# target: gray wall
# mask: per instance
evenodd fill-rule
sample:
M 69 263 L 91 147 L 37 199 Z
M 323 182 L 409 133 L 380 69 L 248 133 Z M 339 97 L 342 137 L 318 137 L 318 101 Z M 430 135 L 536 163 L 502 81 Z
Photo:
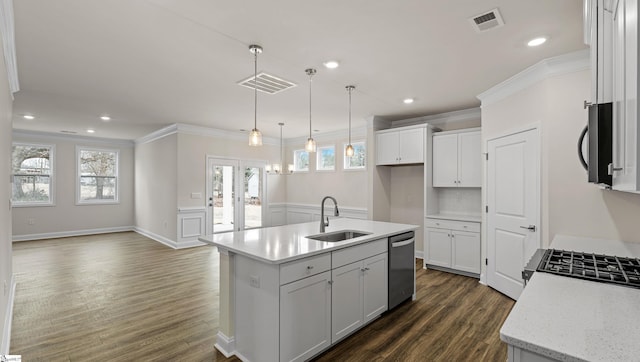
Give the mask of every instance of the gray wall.
M 44 238 L 62 236 L 73 234 L 107 232 L 132 228 L 134 220 L 133 214 L 134 206 L 133 183 L 134 171 L 133 166 L 134 154 L 133 143 L 127 141 L 123 142 L 108 140 L 101 140 L 82 137 L 72 137 L 61 135 L 41 135 L 24 132 L 15 132 L 13 142 L 23 142 L 55 145 L 54 175 L 55 181 L 55 205 L 51 206 L 25 207 L 13 207 L 13 236 L 15 240 Z M 119 150 L 119 204 L 76 205 L 76 145 Z M 29 226 L 28 219 L 33 219 L 33 224 Z

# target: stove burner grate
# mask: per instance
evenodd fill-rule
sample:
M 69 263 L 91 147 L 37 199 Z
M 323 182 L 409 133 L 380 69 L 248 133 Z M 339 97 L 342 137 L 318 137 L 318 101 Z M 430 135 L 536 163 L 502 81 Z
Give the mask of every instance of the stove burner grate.
M 608 283 L 612 283 L 631 287 L 640 288 L 640 259 L 596 254 L 562 250 L 547 249 L 541 261 L 536 270 L 543 272 L 571 277 Z

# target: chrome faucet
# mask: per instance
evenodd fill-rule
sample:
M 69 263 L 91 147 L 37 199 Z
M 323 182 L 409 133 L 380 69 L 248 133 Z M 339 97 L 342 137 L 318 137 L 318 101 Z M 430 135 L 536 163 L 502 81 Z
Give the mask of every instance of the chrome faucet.
M 333 201 L 334 205 L 334 216 L 339 216 L 339 212 L 337 202 L 335 198 L 330 196 L 326 196 L 322 199 L 321 206 L 321 211 L 320 228 L 320 232 L 323 233 L 325 232 L 325 227 L 329 226 L 329 219 L 328 215 L 326 218 L 326 222 L 323 220 L 325 219 L 324 214 L 324 206 L 325 202 L 327 199 L 331 199 Z

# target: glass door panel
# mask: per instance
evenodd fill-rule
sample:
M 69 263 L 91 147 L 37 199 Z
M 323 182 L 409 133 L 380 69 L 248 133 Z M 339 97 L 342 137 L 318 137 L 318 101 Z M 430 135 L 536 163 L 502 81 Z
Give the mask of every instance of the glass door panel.
M 244 229 L 258 228 L 262 226 L 264 189 L 264 184 L 263 167 L 244 167 L 244 219 Z
M 235 196 L 234 166 L 229 165 L 211 164 L 212 174 L 212 194 L 210 204 L 213 210 L 213 233 L 229 231 L 234 230 L 235 218 L 235 204 L 234 200 Z

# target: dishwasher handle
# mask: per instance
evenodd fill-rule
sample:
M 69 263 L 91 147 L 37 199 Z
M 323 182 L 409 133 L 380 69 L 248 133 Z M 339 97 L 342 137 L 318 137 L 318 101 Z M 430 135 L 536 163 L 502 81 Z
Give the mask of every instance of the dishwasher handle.
M 391 243 L 391 247 L 396 248 L 396 247 L 400 247 L 408 245 L 414 243 L 414 238 L 412 238 L 407 240 Z

